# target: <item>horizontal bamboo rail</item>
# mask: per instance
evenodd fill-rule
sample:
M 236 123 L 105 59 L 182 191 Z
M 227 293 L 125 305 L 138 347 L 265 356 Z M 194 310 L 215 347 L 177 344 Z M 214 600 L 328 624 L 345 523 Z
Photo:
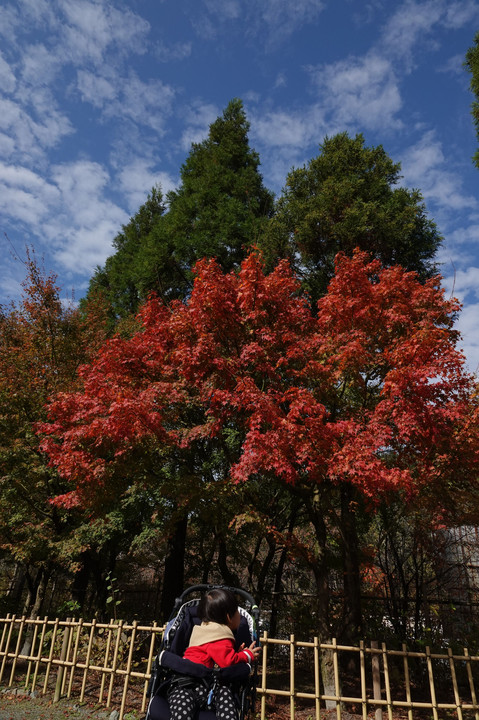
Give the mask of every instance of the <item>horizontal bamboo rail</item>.
M 376 720 L 382 720 L 384 713 L 392 720 L 394 711 L 401 710 L 412 720 L 416 711 L 428 710 L 433 720 L 441 720 L 443 710 L 451 711 L 458 720 L 479 719 L 479 704 L 476 693 L 479 671 L 479 656 L 469 654 L 467 649 L 458 654 L 448 648 L 446 652 L 434 652 L 427 646 L 423 652 L 408 650 L 404 644 L 401 650 L 387 649 L 384 644 L 362 642 L 357 646 L 338 645 L 335 639 L 328 643 L 320 643 L 318 638 L 308 641 L 297 641 L 293 634 L 288 640 L 271 638 L 265 632 L 261 639 L 260 685 L 258 692 L 261 702 L 261 720 L 267 718 L 267 701 L 273 697 L 282 698 L 289 702 L 291 720 L 295 718 L 298 703 L 307 702 L 312 717 L 321 720 L 326 708 L 342 720 L 346 708 L 352 709 L 365 720 L 373 710 Z M 112 621 L 107 623 L 70 619 L 64 620 L 44 618 L 30 619 L 8 615 L 0 620 L 0 683 L 10 687 L 21 682 L 26 692 L 32 692 L 39 686 L 41 693 L 54 692 L 54 701 L 75 696 L 82 702 L 94 692 L 99 704 L 118 707 L 120 720 L 129 709 L 146 711 L 148 682 L 163 630 L 162 626 Z M 356 694 L 345 694 L 342 670 L 345 656 L 357 668 Z M 333 670 L 332 684 L 325 689 L 321 675 L 321 663 L 326 657 Z M 287 662 L 288 672 L 279 675 L 277 669 L 279 653 L 282 667 Z M 415 688 L 414 677 L 421 675 L 421 681 Z M 303 671 L 299 680 L 298 663 Z M 304 681 L 304 667 L 309 673 Z

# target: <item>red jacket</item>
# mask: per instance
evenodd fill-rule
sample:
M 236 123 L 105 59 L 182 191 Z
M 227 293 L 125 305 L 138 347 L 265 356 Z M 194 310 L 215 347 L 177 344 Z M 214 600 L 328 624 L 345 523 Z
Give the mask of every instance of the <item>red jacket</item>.
M 237 653 L 234 648 L 234 636 L 231 630 L 226 626 L 211 622 L 209 623 L 203 623 L 199 626 L 195 626 L 192 633 L 189 646 L 184 653 L 184 658 L 196 663 L 204 665 L 211 668 L 216 664 L 220 667 L 225 667 L 243 662 L 252 662 L 254 658 L 250 650 L 245 648 Z

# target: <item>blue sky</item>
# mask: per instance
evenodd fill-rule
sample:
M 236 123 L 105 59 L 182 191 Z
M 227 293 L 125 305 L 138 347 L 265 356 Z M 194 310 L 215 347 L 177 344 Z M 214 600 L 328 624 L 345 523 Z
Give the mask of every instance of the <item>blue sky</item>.
M 0 303 L 18 299 L 25 268 L 11 249 L 23 257 L 26 244 L 33 245 L 49 270 L 56 272 L 65 296 L 82 297 L 93 269 L 111 253 L 111 240 L 145 200 L 150 187 L 159 182 L 165 192 L 178 184 L 179 170 L 193 141 L 200 141 L 231 98 L 242 97 L 251 124 L 250 143 L 260 154 L 265 185 L 279 194 L 288 171 L 314 158 L 324 137 L 340 131 L 363 132 L 368 145 L 382 144 L 393 160 L 401 162 L 404 185 L 419 188 L 445 240 L 439 256 L 446 290 L 465 303 L 459 322 L 469 366 L 474 372 L 479 366 L 479 172 L 470 161 L 477 145 L 470 112 L 469 76 L 461 65 L 479 27 L 479 0 L 294 0 L 2 0 L 0 7 L 0 228 L 1 232 Z

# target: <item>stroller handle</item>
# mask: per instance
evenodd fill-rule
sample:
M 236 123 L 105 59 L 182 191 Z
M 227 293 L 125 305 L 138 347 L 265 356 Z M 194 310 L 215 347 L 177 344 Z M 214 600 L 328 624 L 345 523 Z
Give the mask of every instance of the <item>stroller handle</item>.
M 256 617 L 259 616 L 259 609 L 253 597 L 246 590 L 225 585 L 213 584 L 198 584 L 186 588 L 178 598 L 176 598 L 173 614 L 177 614 L 176 613 L 184 602 L 186 597 L 191 594 L 201 592 L 206 592 L 213 589 L 218 589 L 229 590 L 235 594 L 239 595 L 251 605 L 252 612 Z

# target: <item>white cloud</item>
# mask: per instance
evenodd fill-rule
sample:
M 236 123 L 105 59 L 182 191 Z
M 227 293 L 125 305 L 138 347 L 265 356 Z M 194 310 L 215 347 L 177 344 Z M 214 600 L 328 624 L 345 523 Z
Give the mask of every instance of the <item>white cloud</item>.
M 459 245 L 463 245 L 469 243 L 473 243 L 479 247 L 479 224 L 474 224 L 474 223 L 469 226 L 457 228 L 454 232 L 450 233 L 449 238 L 455 243 Z
M 332 134 L 333 128 L 326 122 L 323 110 L 314 104 L 302 112 L 298 110 L 287 112 L 283 110 L 271 111 L 263 115 L 250 113 L 251 121 L 251 136 L 253 144 L 261 150 L 261 171 L 267 179 L 267 183 L 275 192 L 279 192 L 284 184 L 286 176 L 293 166 L 298 167 L 306 163 L 310 157 L 309 151 L 312 145 L 317 148 L 327 134 Z
M 437 41 L 432 37 L 432 32 L 437 25 L 452 29 L 457 29 L 479 20 L 479 6 L 475 0 L 458 0 L 454 3 L 447 0 L 429 0 L 425 2 L 413 0 L 406 0 L 389 19 L 384 29 L 380 45 L 390 58 L 393 55 L 405 61 L 408 72 L 414 67 L 412 51 L 414 47 L 427 41 L 434 47 Z
M 192 42 L 179 42 L 167 45 L 161 41 L 155 46 L 155 55 L 160 62 L 168 62 L 182 60 L 187 58 L 191 55 L 192 47 Z
M 49 0 L 19 0 L 18 5 L 20 5 L 19 16 L 19 23 L 24 24 L 28 27 L 32 23 L 40 24 L 42 27 L 49 26 L 57 26 L 58 22 L 55 12 L 55 7 L 56 3 Z
M 479 6 L 476 0 L 460 0 L 456 2 L 448 2 L 443 23 L 447 27 L 453 29 L 457 29 L 472 23 L 477 23 L 479 16 Z
M 4 6 L 0 6 L 0 35 L 6 38 L 10 41 L 15 39 L 17 26 L 20 24 L 19 10 L 12 5 L 6 5 Z
M 45 93 L 40 89 L 32 92 L 29 99 L 32 105 L 33 112 L 38 116 L 38 120 L 19 103 L 9 99 L 0 99 L 0 130 L 13 141 L 13 151 L 21 156 L 31 158 L 40 156 L 45 148 L 50 148 L 54 146 L 65 136 L 73 132 L 73 128 L 67 117 L 56 109 L 56 105 L 49 93 Z
M 14 74 L 9 65 L 5 60 L 1 52 L 0 53 L 0 86 L 4 92 L 8 93 L 12 93 L 14 91 L 16 84 L 16 79 Z
M 444 5 L 444 0 L 430 0 L 426 2 L 416 2 L 412 0 L 406 0 L 389 19 L 383 32 L 381 45 L 389 55 L 393 54 L 405 60 L 410 62 L 412 48 L 431 31 L 433 27 L 443 17 Z
M 44 44 L 35 44 L 27 47 L 22 55 L 22 80 L 31 85 L 49 85 L 62 69 L 62 63 L 60 58 L 55 52 L 50 50 Z
M 464 77 L 464 54 L 458 54 L 449 58 L 447 62 L 437 68 L 438 72 L 448 73 L 453 75 L 460 76 Z
M 92 228 L 91 224 L 78 228 L 70 228 L 62 233 L 63 239 L 62 245 L 55 250 L 54 257 L 63 267 L 72 272 L 91 274 L 97 266 L 103 265 L 106 259 L 113 251 L 112 240 L 118 233 L 122 225 L 128 221 L 128 216 L 121 214 L 121 223 L 119 217 L 103 218 L 99 209 L 97 220 Z
M 75 63 L 83 64 L 87 60 L 100 65 L 103 61 L 105 53 L 112 45 L 122 53 L 133 52 L 141 54 L 145 52 L 146 39 L 150 29 L 149 23 L 140 16 L 128 9 L 119 10 L 109 3 L 99 1 L 79 0 L 59 0 L 59 4 L 65 14 L 66 22 L 63 28 L 63 53 Z
M 427 200 L 434 203 L 444 210 L 446 208 L 457 210 L 477 207 L 477 202 L 475 198 L 462 192 L 462 182 L 459 174 L 450 169 L 451 164 L 443 152 L 442 145 L 435 137 L 435 133 L 431 131 L 424 134 L 420 141 L 406 151 L 401 160 L 402 171 L 407 185 L 420 188 L 423 195 Z
M 307 147 L 312 140 L 315 133 L 315 124 L 312 117 L 311 112 L 288 112 L 279 110 L 270 112 L 262 117 L 258 117 L 252 121 L 252 125 L 253 133 L 261 142 L 270 147 L 288 147 L 301 149 Z
M 315 21 L 325 7 L 323 0 L 297 0 L 293 3 L 289 0 L 249 0 L 248 4 L 247 23 L 256 35 L 267 33 L 267 43 L 271 46 L 275 46 L 293 33 L 299 28 L 307 23 Z
M 60 204 L 57 215 L 51 214 L 49 221 L 44 224 L 44 232 L 54 246 L 55 259 L 70 271 L 90 273 L 98 264 L 103 263 L 112 250 L 111 241 L 128 218 L 124 210 L 105 198 L 104 193 L 110 181 L 110 177 L 105 168 L 97 163 L 86 161 L 80 161 L 55 166 L 52 171 L 52 176 L 61 194 Z
M 397 115 L 402 105 L 398 83 L 391 63 L 384 57 L 372 52 L 363 57 L 353 57 L 331 64 L 309 69 L 317 89 L 321 104 L 330 119 L 330 123 L 346 129 L 350 128 L 383 129 L 401 128 L 402 124 Z
M 289 0 L 232 0 L 203 0 L 203 6 L 197 7 L 196 12 L 192 17 L 192 23 L 198 35 L 211 39 L 220 35 L 224 30 L 225 23 L 234 23 L 238 27 L 245 27 L 245 34 L 255 38 L 260 36 L 265 46 L 270 48 L 277 45 L 300 27 L 315 20 L 325 7 L 323 0 L 297 0 L 293 3 Z M 243 25 L 239 25 L 241 20 L 245 21 Z
M 458 345 L 464 352 L 467 358 L 467 365 L 470 371 L 474 373 L 479 373 L 479 303 L 468 303 L 467 306 L 464 306 L 459 316 L 456 326 L 462 336 L 462 338 Z
M 157 79 L 142 81 L 132 70 L 126 78 L 112 72 L 107 75 L 97 74 L 81 70 L 77 73 L 77 86 L 83 100 L 91 103 L 97 108 L 101 110 L 105 118 L 122 118 L 131 120 L 136 124 L 149 126 L 159 133 L 163 133 L 165 120 L 171 111 L 172 103 L 175 96 L 175 90 L 170 86 Z
M 120 102 L 120 106 L 115 108 L 109 108 L 109 113 L 118 114 L 122 109 L 125 115 L 136 122 L 150 126 L 158 132 L 162 132 L 165 118 L 170 112 L 175 93 L 173 87 L 165 84 L 160 80 L 153 79 L 143 82 L 135 73 L 131 72 L 123 84 Z
M 83 70 L 79 70 L 77 74 L 77 86 L 83 101 L 89 102 L 95 107 L 101 109 L 107 104 L 111 102 L 117 98 L 119 90 L 112 81 L 105 77 L 92 72 Z
M 127 198 L 129 208 L 132 213 L 136 212 L 141 205 L 146 201 L 147 195 L 153 187 L 159 184 L 164 197 L 171 190 L 175 188 L 177 183 L 173 180 L 169 174 L 164 172 L 157 172 L 152 169 L 153 161 L 149 159 L 141 159 L 137 158 L 127 165 L 123 167 L 119 173 L 119 181 L 120 189 Z
M 0 181 L 14 187 L 22 188 L 35 193 L 41 193 L 43 201 L 45 201 L 49 204 L 57 197 L 55 188 L 50 184 L 41 176 L 27 168 L 18 166 L 9 166 L 4 163 L 0 162 Z
M 218 107 L 212 104 L 208 103 L 195 102 L 187 111 L 184 117 L 185 125 L 181 138 L 181 147 L 188 152 L 192 143 L 200 143 L 207 137 L 210 125 L 218 116 Z
M 260 0 L 258 3 L 253 1 L 249 4 L 258 9 L 264 22 L 268 25 L 274 27 L 279 27 L 285 25 L 284 32 L 291 32 L 304 23 L 313 21 L 325 8 L 325 2 L 322 0 L 297 0 L 293 4 L 288 0 Z
M 219 20 L 234 20 L 239 18 L 241 13 L 241 6 L 238 0 L 204 0 L 205 5 L 210 13 L 215 15 Z
M 456 270 L 446 278 L 445 277 L 443 282 L 446 292 L 458 298 L 463 303 L 468 295 L 470 299 L 474 298 L 479 301 L 479 268 L 471 266 L 464 270 Z M 478 340 L 479 343 L 479 335 Z
M 308 69 L 317 91 L 318 100 L 309 107 L 293 111 L 280 110 L 270 111 L 262 116 L 256 116 L 252 121 L 252 134 L 267 147 L 288 148 L 303 151 L 313 143 L 319 145 L 326 135 L 346 130 L 353 131 L 368 129 L 396 129 L 403 126 L 397 116 L 402 104 L 396 79 L 389 61 L 373 53 L 361 58 L 351 58 L 331 64 Z M 289 160 L 293 160 L 289 152 Z
M 47 241 L 58 262 L 71 271 L 89 273 L 111 253 L 111 242 L 121 226 L 128 218 L 124 210 L 104 197 L 110 178 L 105 169 L 97 163 L 81 161 L 54 166 L 50 181 L 25 167 L 0 164 L 0 213 L 16 224 L 26 227 L 29 234 Z
M 15 142 L 13 138 L 6 134 L 0 131 L 0 156 L 6 158 L 10 158 L 14 154 L 15 150 Z
M 45 220 L 52 209 L 58 203 L 60 196 L 57 188 L 39 175 L 24 167 L 18 166 L 10 166 L 4 163 L 0 163 L 0 214 L 5 218 L 10 218 L 16 223 L 29 226 L 33 232 L 39 232 L 41 225 Z

